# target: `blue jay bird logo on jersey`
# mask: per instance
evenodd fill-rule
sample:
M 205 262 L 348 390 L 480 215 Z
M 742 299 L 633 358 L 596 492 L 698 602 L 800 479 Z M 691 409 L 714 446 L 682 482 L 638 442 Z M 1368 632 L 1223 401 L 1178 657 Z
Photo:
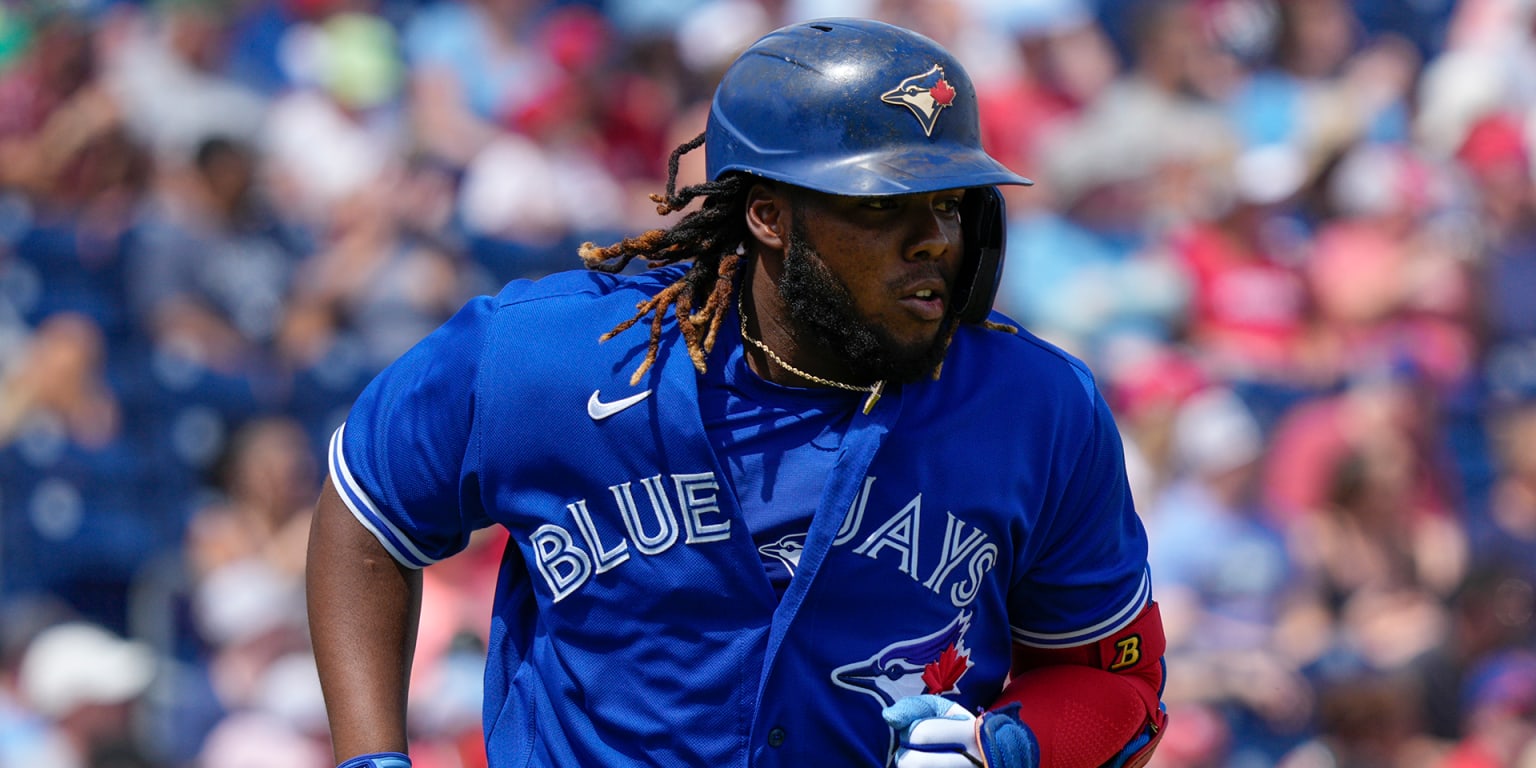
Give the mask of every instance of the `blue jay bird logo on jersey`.
M 785 536 L 772 543 L 763 545 L 758 548 L 762 555 L 773 558 L 781 563 L 788 571 L 791 576 L 795 574 L 804 550 L 804 544 L 807 534 L 803 533 L 798 533 Z
M 957 95 L 956 89 L 949 83 L 941 66 L 936 65 L 924 73 L 906 78 L 895 88 L 881 95 L 881 100 L 885 103 L 907 107 L 917 117 L 927 136 L 931 136 L 939 115 L 944 109 L 952 105 Z
M 919 638 L 892 643 L 869 658 L 839 667 L 832 672 L 833 682 L 840 687 L 865 693 L 878 699 L 884 708 L 899 699 L 920 694 L 947 694 L 959 692 L 958 682 L 973 665 L 970 651 L 963 640 L 971 624 L 971 612 L 961 611 L 954 620 L 941 630 Z

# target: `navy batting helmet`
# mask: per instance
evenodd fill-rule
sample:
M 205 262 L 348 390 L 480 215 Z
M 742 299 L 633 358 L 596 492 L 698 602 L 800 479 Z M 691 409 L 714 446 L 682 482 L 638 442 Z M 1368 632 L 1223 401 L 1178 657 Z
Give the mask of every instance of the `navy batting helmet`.
M 1005 216 L 998 184 L 1032 184 L 988 155 L 981 146 L 976 93 L 967 73 L 949 52 L 927 37 L 893 25 L 866 19 L 825 19 L 791 25 L 769 33 L 747 49 L 726 71 L 714 95 L 706 130 L 706 171 L 712 181 L 729 172 L 743 172 L 830 194 L 856 196 L 909 194 L 968 188 L 962 211 L 967 249 L 956 302 L 963 322 L 981 322 L 991 309 L 1003 263 Z

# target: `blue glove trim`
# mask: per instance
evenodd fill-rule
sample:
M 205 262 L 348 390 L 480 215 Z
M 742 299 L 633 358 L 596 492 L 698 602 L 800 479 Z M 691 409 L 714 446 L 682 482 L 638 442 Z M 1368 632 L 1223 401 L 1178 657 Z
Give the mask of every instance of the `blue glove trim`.
M 1039 768 L 1040 757 L 1037 739 L 1030 728 L 1019 717 L 1020 705 L 1016 703 L 979 715 L 978 741 L 988 768 Z
M 356 756 L 340 764 L 337 768 L 411 768 L 411 760 L 407 755 L 397 752 L 378 752 Z
M 918 752 L 936 754 L 957 754 L 965 758 L 978 768 L 986 768 L 985 764 L 971 755 L 966 744 L 960 743 L 949 743 L 937 742 L 921 744 L 914 744 L 903 738 L 898 744 L 898 748 Z

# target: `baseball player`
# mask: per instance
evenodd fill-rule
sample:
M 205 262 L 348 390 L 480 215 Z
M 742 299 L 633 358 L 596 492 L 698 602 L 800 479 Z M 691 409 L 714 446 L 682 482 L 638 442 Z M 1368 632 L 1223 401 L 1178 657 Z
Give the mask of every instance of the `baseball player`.
M 1086 366 L 990 310 L 1004 252 L 1001 186 L 1030 184 L 982 151 L 974 87 L 953 56 L 925 36 L 874 21 L 837 19 L 791 25 L 759 39 L 723 75 L 704 134 L 673 153 L 662 213 L 702 203 L 671 227 L 580 253 L 588 268 L 508 285 L 497 295 L 477 298 L 374 380 L 334 435 L 309 551 L 309 613 L 337 759 L 347 768 L 409 766 L 405 714 L 421 569 L 462 549 L 474 530 L 498 524 L 510 531 L 490 626 L 483 722 L 490 766 L 517 766 L 1113 766 L 1142 764 L 1162 735 L 1163 632 L 1149 586 L 1145 535 L 1130 502 L 1118 432 Z M 678 157 L 703 144 L 709 182 L 677 190 Z M 652 268 L 622 275 L 634 258 Z

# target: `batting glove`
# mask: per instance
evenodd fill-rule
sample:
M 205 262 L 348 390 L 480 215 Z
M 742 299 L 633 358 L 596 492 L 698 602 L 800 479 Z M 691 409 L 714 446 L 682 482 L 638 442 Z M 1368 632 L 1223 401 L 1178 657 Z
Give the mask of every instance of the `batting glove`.
M 341 764 L 336 768 L 411 768 L 411 761 L 407 755 L 396 752 L 381 752 L 366 754 L 354 757 Z
M 976 716 L 955 703 L 936 695 L 926 694 L 901 699 L 883 710 L 882 715 L 890 727 L 896 732 L 898 744 L 894 764 L 896 768 L 1039 768 L 1039 749 L 1034 733 L 1017 716 L 1018 704 Z

